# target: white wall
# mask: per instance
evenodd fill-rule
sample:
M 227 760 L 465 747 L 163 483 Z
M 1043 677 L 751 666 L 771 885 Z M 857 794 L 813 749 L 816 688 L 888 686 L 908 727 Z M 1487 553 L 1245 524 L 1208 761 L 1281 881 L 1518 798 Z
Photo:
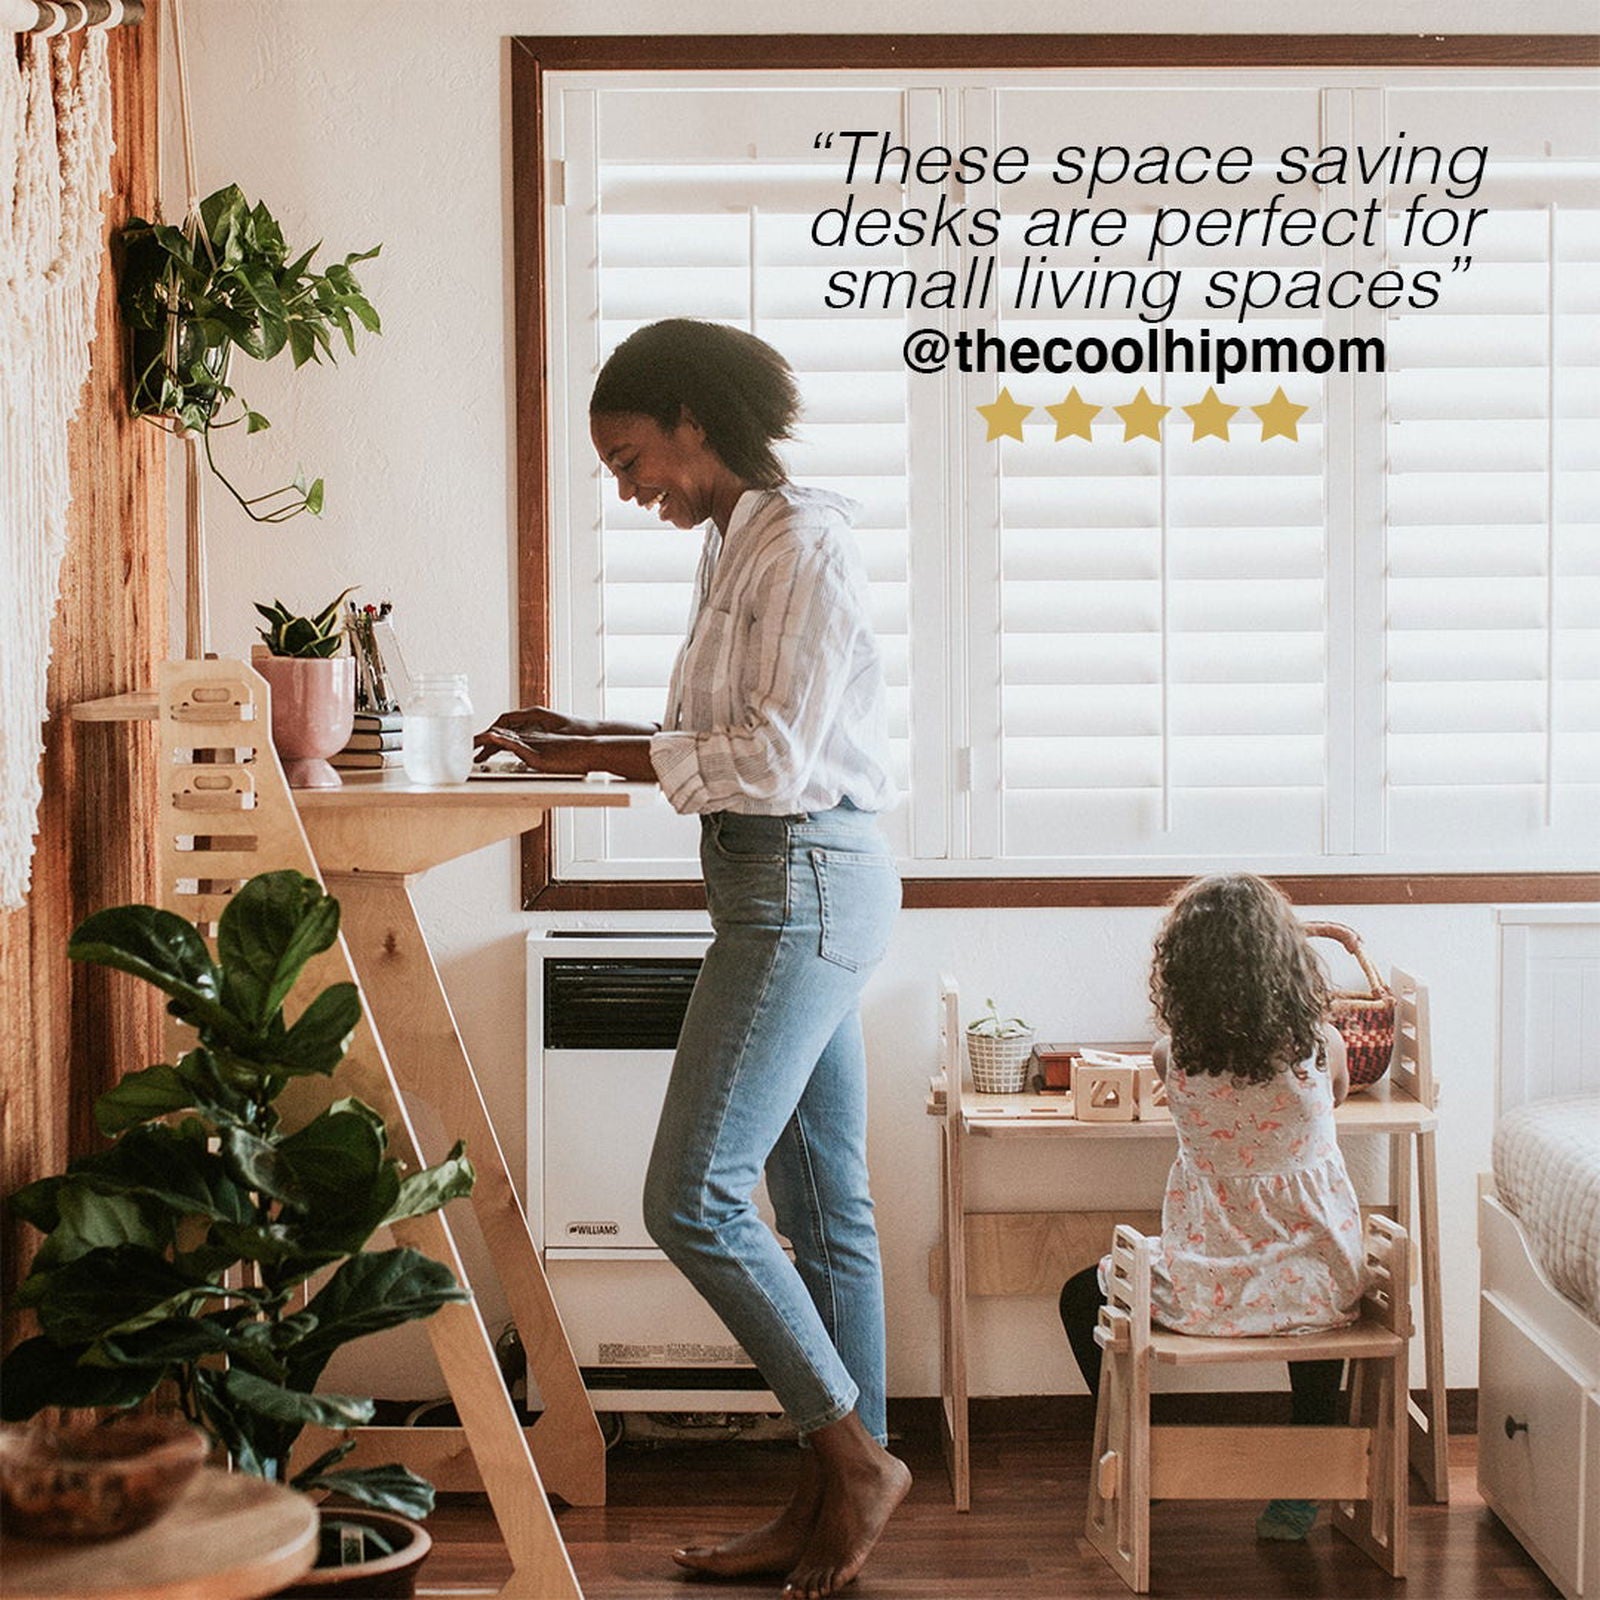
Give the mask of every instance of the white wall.
M 384 319 L 385 334 L 336 367 L 294 376 L 286 363 L 233 377 L 275 428 L 226 454 L 244 484 L 264 488 L 289 479 L 299 462 L 328 481 L 325 516 L 262 530 L 208 489 L 215 647 L 245 654 L 253 636 L 252 601 L 278 595 L 297 608 L 319 605 L 352 581 L 395 600 L 413 666 L 466 670 L 481 713 L 512 703 L 515 679 L 512 397 L 506 35 L 657 31 L 666 7 L 621 0 L 602 13 L 578 0 L 471 0 L 188 0 L 189 53 L 200 193 L 234 180 L 277 212 L 292 242 L 322 239 L 339 254 L 382 241 L 384 254 L 360 273 Z M 1032 1012 L 1045 1036 L 1137 1035 L 1147 1024 L 1141 974 L 1156 913 L 1140 909 L 907 913 L 865 1005 L 873 1072 L 872 1152 L 889 1283 L 891 1392 L 926 1395 L 937 1388 L 936 1316 L 926 1289 L 926 1252 L 937 1236 L 935 1130 L 921 1106 L 934 1055 L 934 982 L 942 968 L 956 971 L 968 993 Z M 1475 1383 L 1473 1179 L 1488 1159 L 1494 1020 L 1492 908 L 1362 908 L 1327 913 L 1359 925 L 1381 967 L 1394 960 L 1433 979 L 1437 1056 L 1447 1083 L 1440 1143 L 1449 1384 Z M 499 846 L 444 867 L 421 882 L 417 898 L 459 1021 L 515 1174 L 524 1164 L 523 937 L 536 920 L 518 910 L 514 850 Z M 1130 0 L 1117 19 L 1125 31 L 1578 32 L 1594 26 L 1590 0 L 1543 0 L 1538 6 L 1355 0 L 1341 8 Z M 1087 1197 L 1103 1205 L 1149 1198 L 1160 1178 L 1160 1158 L 1088 1162 L 1045 1148 L 1000 1161 L 980 1150 L 974 1178 L 980 1203 L 1019 1209 Z M 974 1317 L 975 1392 L 1034 1393 L 1077 1388 L 1050 1302 L 981 1303 Z M 1015 1 L 976 8 L 949 0 L 901 0 L 872 8 L 875 31 L 1052 31 L 1107 28 L 1102 12 Z M 413 1328 L 341 1376 L 387 1394 L 421 1395 L 437 1388 L 423 1337 Z M 700 2 L 671 7 L 672 32 L 792 32 L 791 4 Z M 854 31 L 863 13 L 854 0 L 813 0 L 813 31 Z M 184 205 L 174 128 L 167 146 L 167 216 L 176 221 Z M 174 574 L 174 638 L 181 637 L 181 574 Z M 491 1329 L 504 1319 L 494 1292 L 483 1296 Z

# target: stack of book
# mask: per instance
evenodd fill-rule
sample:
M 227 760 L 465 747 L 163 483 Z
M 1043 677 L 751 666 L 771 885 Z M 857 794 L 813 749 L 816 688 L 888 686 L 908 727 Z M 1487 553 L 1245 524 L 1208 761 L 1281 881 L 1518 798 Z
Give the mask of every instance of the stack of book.
M 402 715 L 399 711 L 380 712 L 363 710 L 355 713 L 352 735 L 345 747 L 332 758 L 332 766 L 345 770 L 372 770 L 401 767 L 403 763 L 402 742 Z

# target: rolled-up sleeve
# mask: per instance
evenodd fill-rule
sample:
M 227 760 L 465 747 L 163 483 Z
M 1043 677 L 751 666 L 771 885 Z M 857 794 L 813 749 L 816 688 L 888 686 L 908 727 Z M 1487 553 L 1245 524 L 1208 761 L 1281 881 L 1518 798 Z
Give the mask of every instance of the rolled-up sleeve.
M 857 663 L 857 639 L 868 626 L 861 589 L 834 548 L 821 541 L 785 547 L 760 575 L 740 616 L 729 621 L 741 634 L 724 642 L 716 670 L 731 674 L 730 716 L 704 731 L 666 730 L 651 738 L 651 761 L 667 799 L 679 812 L 710 812 L 742 801 L 769 805 L 800 793 L 835 720 Z M 713 663 L 697 661 L 690 670 L 706 671 Z

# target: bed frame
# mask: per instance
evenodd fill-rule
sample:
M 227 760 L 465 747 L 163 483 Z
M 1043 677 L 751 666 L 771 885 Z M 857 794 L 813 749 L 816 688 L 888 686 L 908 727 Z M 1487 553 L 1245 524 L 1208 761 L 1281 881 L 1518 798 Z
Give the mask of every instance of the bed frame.
M 1499 1200 L 1491 1173 L 1480 1178 L 1479 1229 L 1481 1267 L 1477 1485 L 1483 1498 L 1568 1599 L 1600 1600 L 1600 1327 L 1550 1283 L 1515 1216 Z M 1500 1012 L 1497 1117 L 1529 1101 L 1600 1091 L 1600 906 L 1504 908 L 1500 912 Z

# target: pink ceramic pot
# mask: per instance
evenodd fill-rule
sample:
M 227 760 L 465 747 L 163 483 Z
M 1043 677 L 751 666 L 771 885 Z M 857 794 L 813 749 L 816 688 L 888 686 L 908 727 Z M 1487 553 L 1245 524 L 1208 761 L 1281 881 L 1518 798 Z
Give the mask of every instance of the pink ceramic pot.
M 273 743 L 283 763 L 287 781 L 292 788 L 340 787 L 342 780 L 327 758 L 341 750 L 350 738 L 353 726 L 356 661 L 349 655 L 326 659 L 309 659 L 253 654 L 251 664 L 268 682 L 271 692 Z

